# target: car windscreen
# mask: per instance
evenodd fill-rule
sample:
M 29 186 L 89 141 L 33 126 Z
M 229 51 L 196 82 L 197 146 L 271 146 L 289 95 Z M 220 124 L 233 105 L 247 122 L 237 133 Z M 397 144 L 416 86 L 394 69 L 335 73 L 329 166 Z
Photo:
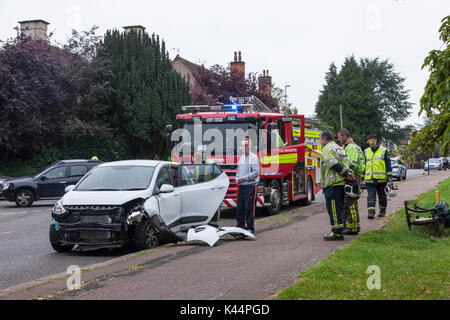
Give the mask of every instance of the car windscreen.
M 113 166 L 97 167 L 90 171 L 80 182 L 74 191 L 127 191 L 144 190 L 148 188 L 150 184 L 155 168 L 148 166 L 125 166 Z
M 429 159 L 429 162 L 432 163 L 439 163 L 442 162 L 438 159 Z

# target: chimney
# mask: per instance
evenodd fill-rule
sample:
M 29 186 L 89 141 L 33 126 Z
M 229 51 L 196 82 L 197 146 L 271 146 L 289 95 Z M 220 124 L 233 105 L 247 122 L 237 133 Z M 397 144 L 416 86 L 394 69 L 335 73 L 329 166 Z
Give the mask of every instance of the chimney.
M 136 25 L 134 26 L 127 26 L 123 27 L 125 34 L 127 34 L 133 31 L 137 33 L 138 35 L 142 36 L 145 32 L 145 30 L 146 28 L 140 25 Z
M 35 40 L 40 40 L 45 41 L 47 38 L 47 31 L 49 23 L 43 20 L 28 20 L 26 21 L 19 21 L 20 27 L 21 35 L 25 37 L 30 37 Z
M 230 63 L 230 66 L 231 72 L 235 72 L 237 71 L 241 72 L 244 79 L 245 81 L 245 62 L 242 61 L 242 58 L 240 50 L 237 54 L 237 52 L 234 52 L 234 61 Z M 238 57 L 237 55 L 238 53 Z
M 269 76 L 269 70 L 263 70 L 263 76 L 259 77 L 259 92 L 271 97 L 272 95 L 272 78 L 273 77 Z

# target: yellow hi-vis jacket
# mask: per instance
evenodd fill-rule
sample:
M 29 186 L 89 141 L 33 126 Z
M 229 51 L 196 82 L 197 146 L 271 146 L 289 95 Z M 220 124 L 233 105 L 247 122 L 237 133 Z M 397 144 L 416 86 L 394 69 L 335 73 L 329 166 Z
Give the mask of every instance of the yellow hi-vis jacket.
M 363 177 L 365 173 L 365 159 L 364 154 L 361 148 L 352 141 L 354 140 L 350 140 L 348 144 L 345 146 L 345 150 L 348 157 L 350 161 L 351 166 L 355 167 L 354 168 L 354 173 L 359 176 Z
M 333 186 L 345 185 L 345 179 L 343 175 L 347 170 L 351 171 L 349 167 L 350 166 L 350 162 L 346 154 L 344 149 L 338 145 L 334 141 L 330 141 L 322 150 L 322 156 L 320 164 L 321 174 L 321 184 L 322 188 L 325 188 Z M 336 164 L 341 164 L 343 168 L 340 172 L 336 172 L 333 168 Z
M 381 182 L 387 181 L 388 174 L 393 174 L 387 172 L 386 164 L 385 160 L 386 150 L 383 146 L 379 146 L 375 153 L 374 153 L 370 147 L 365 150 L 366 161 L 365 180 L 366 182 L 371 183 L 375 179 Z

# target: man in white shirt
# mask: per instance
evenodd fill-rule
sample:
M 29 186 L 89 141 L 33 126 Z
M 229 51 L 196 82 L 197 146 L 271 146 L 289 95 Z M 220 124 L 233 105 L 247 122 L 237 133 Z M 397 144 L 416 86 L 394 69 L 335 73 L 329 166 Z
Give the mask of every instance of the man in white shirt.
M 250 152 L 251 148 L 251 141 L 249 138 L 245 138 L 241 144 L 244 153 L 239 160 L 238 164 L 238 168 L 236 176 L 236 182 L 239 186 L 238 192 L 236 216 L 237 222 L 237 226 L 248 230 L 254 233 L 254 227 L 255 205 L 257 193 L 257 185 L 259 181 L 260 162 L 258 156 L 255 154 Z

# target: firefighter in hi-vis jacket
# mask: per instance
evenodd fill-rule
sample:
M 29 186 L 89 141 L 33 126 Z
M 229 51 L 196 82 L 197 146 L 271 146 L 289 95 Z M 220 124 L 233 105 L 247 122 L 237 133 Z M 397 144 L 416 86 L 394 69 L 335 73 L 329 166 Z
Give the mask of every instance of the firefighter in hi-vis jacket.
M 343 129 L 338 132 L 338 139 L 345 151 L 350 161 L 350 168 L 355 174 L 357 182 L 361 183 L 363 179 L 365 171 L 365 157 L 361 148 L 353 140 L 348 129 Z M 359 197 L 353 196 L 346 193 L 344 199 L 344 218 L 346 229 L 344 230 L 344 234 L 355 235 L 360 232 L 360 218 L 358 204 Z
M 343 148 L 336 144 L 333 138 L 333 134 L 329 131 L 323 131 L 320 136 L 320 140 L 323 147 L 322 152 L 322 156 L 320 164 L 321 174 L 321 186 L 322 186 L 326 201 L 326 205 L 330 220 L 332 232 L 326 236 L 324 236 L 324 240 L 329 241 L 340 240 L 344 239 L 343 233 L 344 229 L 343 211 L 344 201 L 344 187 L 347 181 L 355 181 L 356 179 L 349 166 L 350 164 L 349 160 Z
M 368 194 L 367 204 L 368 208 L 368 219 L 375 219 L 376 207 L 376 198 L 378 193 L 379 203 L 379 217 L 383 217 L 386 215 L 387 205 L 387 196 L 385 192 L 385 187 L 387 186 L 387 182 L 392 182 L 392 170 L 390 158 L 386 148 L 378 144 L 378 140 L 376 134 L 372 134 L 368 136 L 369 149 L 368 147 L 365 151 L 366 162 L 365 175 L 365 181 Z

